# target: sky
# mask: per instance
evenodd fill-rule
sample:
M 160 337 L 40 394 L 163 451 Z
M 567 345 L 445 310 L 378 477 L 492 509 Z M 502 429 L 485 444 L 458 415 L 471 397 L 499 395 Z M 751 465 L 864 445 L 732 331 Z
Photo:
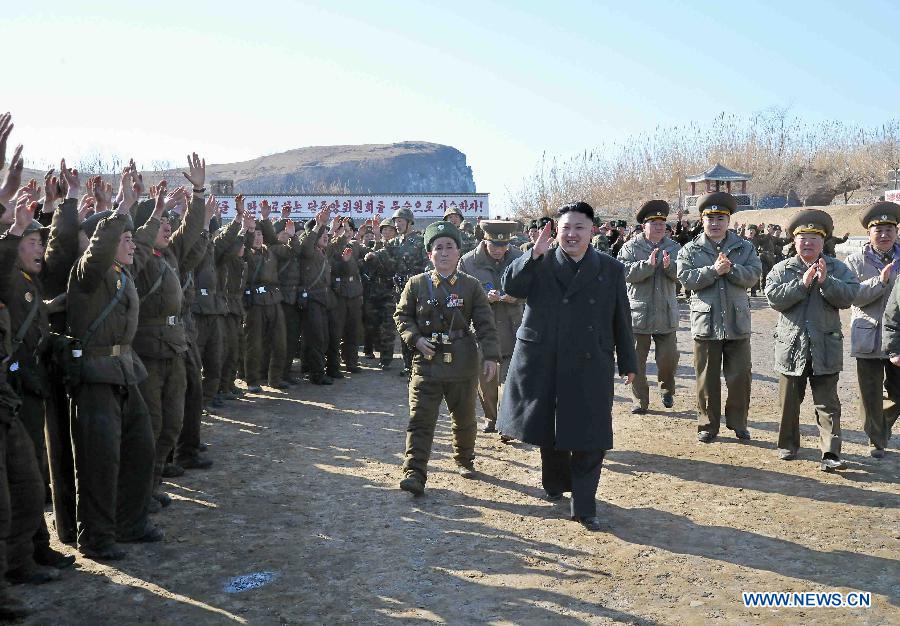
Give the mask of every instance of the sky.
M 452 145 L 466 154 L 479 192 L 490 192 L 492 209 L 505 210 L 510 189 L 516 189 L 545 153 L 564 157 L 658 127 L 710 121 L 721 112 L 746 116 L 774 107 L 788 107 L 791 114 L 810 121 L 832 119 L 874 126 L 900 115 L 900 0 L 745 0 L 741 2 L 680 0 L 561 1 L 292 1 L 256 0 L 233 6 L 216 2 L 155 0 L 149 3 L 41 0 L 1 8 L 0 31 L 6 72 L 0 83 L 0 110 L 11 110 L 16 127 L 11 143 L 24 143 L 27 165 L 38 167 L 99 152 L 132 157 L 147 167 L 154 161 L 180 162 L 194 149 L 214 163 L 235 162 L 309 145 L 356 144 L 420 140 Z

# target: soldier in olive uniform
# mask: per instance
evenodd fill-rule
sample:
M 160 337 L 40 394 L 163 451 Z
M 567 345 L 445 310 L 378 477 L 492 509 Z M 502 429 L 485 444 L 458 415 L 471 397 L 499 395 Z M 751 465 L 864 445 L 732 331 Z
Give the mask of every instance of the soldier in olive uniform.
M 336 305 L 334 313 L 336 333 L 330 339 L 332 345 L 331 352 L 339 352 L 346 370 L 354 374 L 361 371 L 358 361 L 358 350 L 362 332 L 363 289 L 360 272 L 359 263 L 366 250 L 354 236 L 354 225 L 350 217 L 341 218 L 340 226 L 333 234 L 334 240 L 331 247 L 331 273 L 333 290 L 336 297 Z M 335 363 L 334 370 L 338 367 Z
M 305 225 L 306 232 L 299 245 L 299 253 L 301 261 L 301 296 L 306 302 L 303 317 L 303 338 L 304 362 L 308 370 L 310 383 L 321 385 L 332 385 L 334 377 L 343 377 L 339 370 L 339 358 L 337 349 L 330 341 L 331 334 L 337 331 L 333 311 L 336 305 L 336 297 L 332 289 L 330 259 L 333 249 L 329 236 L 327 221 L 329 216 L 328 210 L 324 209 Z
M 386 242 L 396 236 L 396 229 L 391 222 L 382 222 L 378 227 L 380 239 L 376 243 L 375 248 L 376 252 L 367 252 L 362 263 L 362 277 L 364 281 L 367 331 L 372 336 L 373 350 L 379 353 L 379 360 L 382 371 L 388 369 L 392 363 L 396 331 L 393 316 L 396 306 L 394 290 L 394 266 L 387 253 L 375 253 L 384 249 Z
M 443 220 L 451 223 L 459 229 L 462 243 L 460 253 L 462 256 L 475 249 L 479 242 L 476 237 L 461 228 L 465 219 L 462 213 L 458 208 L 454 206 L 446 209 L 443 216 Z
M 220 393 L 225 397 L 237 398 L 244 394 L 235 384 L 239 365 L 243 361 L 243 352 L 240 347 L 243 340 L 244 302 L 244 295 L 246 279 L 246 263 L 244 259 L 244 246 L 246 234 L 243 229 L 245 220 L 243 201 L 243 195 L 238 195 L 234 200 L 239 211 L 234 220 L 241 223 L 237 240 L 233 243 L 224 260 L 219 277 L 227 308 L 223 321 L 223 365 L 220 377 Z
M 663 407 L 672 408 L 675 389 L 675 377 L 679 356 L 676 339 L 679 317 L 676 293 L 677 275 L 676 259 L 681 247 L 666 235 L 666 219 L 671 211 L 668 203 L 663 200 L 652 200 L 643 204 L 636 214 L 637 222 L 644 226 L 642 234 L 633 237 L 623 245 L 618 257 L 625 267 L 625 276 L 630 304 L 637 362 L 637 372 L 631 387 L 635 403 L 631 413 L 645 414 L 649 403 L 649 390 L 646 374 L 646 364 L 652 339 L 654 344 L 657 375 Z
M 394 271 L 395 293 L 400 294 L 408 280 L 413 276 L 424 271 L 426 264 L 426 252 L 424 243 L 421 233 L 412 229 L 414 224 L 414 215 L 410 209 L 400 209 L 392 215 L 391 220 L 397 230 L 398 234 L 395 238 L 388 242 L 386 246 L 394 263 Z M 404 361 L 404 368 L 400 375 L 411 375 L 412 363 L 414 349 L 406 343 L 401 340 L 401 349 Z
M 100 560 L 115 560 L 126 556 L 116 541 L 160 541 L 164 534 L 149 522 L 148 509 L 153 487 L 155 439 L 149 413 L 137 385 L 148 376 L 143 363 L 132 350 L 132 340 L 138 328 L 139 297 L 128 267 L 133 264 L 135 246 L 132 240 L 133 224 L 124 202 L 114 214 L 104 210 L 104 203 L 98 203 L 100 211 L 84 221 L 81 227 L 91 243 L 72 269 L 66 299 L 68 334 L 80 343 L 66 354 L 79 366 L 72 394 L 78 410 L 72 420 L 72 442 L 76 468 L 78 548 L 86 556 Z M 163 198 L 159 194 L 159 212 L 163 210 Z
M 415 495 L 422 495 L 427 478 L 427 467 L 441 402 L 446 401 L 452 420 L 454 459 L 461 475 L 467 478 L 475 478 L 474 452 L 477 427 L 475 413 L 475 394 L 479 368 L 478 346 L 483 354 L 483 375 L 488 380 L 496 375 L 499 349 L 493 314 L 487 296 L 478 280 L 456 270 L 461 240 L 458 229 L 449 222 L 440 221 L 427 226 L 425 238 L 430 259 L 436 269 L 412 277 L 404 288 L 394 317 L 403 342 L 415 350 L 409 388 L 410 420 L 407 430 L 404 476 L 399 487 Z M 478 344 L 469 328 L 473 324 Z
M 485 238 L 476 249 L 463 256 L 459 264 L 459 270 L 476 278 L 484 288 L 493 313 L 499 341 L 500 355 L 497 378 L 486 379 L 482 373 L 479 377 L 478 395 L 485 415 L 486 423 L 483 431 L 487 433 L 496 432 L 496 422 L 502 386 L 506 379 L 509 362 L 516 341 L 516 332 L 522 321 L 524 302 L 503 292 L 500 282 L 504 271 L 511 262 L 523 254 L 521 250 L 511 247 L 509 242 L 517 227 L 515 222 L 496 220 L 482 220 L 480 224 Z
M 798 254 L 777 264 L 767 277 L 765 294 L 771 306 L 780 313 L 775 333 L 775 370 L 779 373 L 781 421 L 778 440 L 779 457 L 783 460 L 793 460 L 800 446 L 800 409 L 808 382 L 812 392 L 822 454 L 821 469 L 827 472 L 847 467 L 840 458 L 841 440 L 840 422 L 841 406 L 837 388 L 843 357 L 843 338 L 839 310 L 849 308 L 860 289 L 858 278 L 842 261 L 823 254 L 824 242 L 832 234 L 833 224 L 831 216 L 822 210 L 807 209 L 797 212 L 786 229 L 793 237 Z
M 537 218 L 530 221 L 527 232 L 528 241 L 522 243 L 519 247 L 523 252 L 528 252 L 536 240 L 539 234 L 538 222 Z
M 245 216 L 244 229 L 246 233 L 244 258 L 247 264 L 247 280 L 244 292 L 246 313 L 243 332 L 246 344 L 244 358 L 245 379 L 248 391 L 258 393 L 261 389 L 260 382 L 265 378 L 269 387 L 282 390 L 287 386 L 283 381 L 285 358 L 285 325 L 281 303 L 278 272 L 279 264 L 293 253 L 288 246 L 278 242 L 272 222 L 268 219 L 271 208 L 266 201 L 261 206 L 261 219 L 251 222 L 252 216 Z
M 851 308 L 851 356 L 856 358 L 858 387 L 860 396 L 859 411 L 863 417 L 864 429 L 872 446 L 870 453 L 873 458 L 882 458 L 891 434 L 892 427 L 900 413 L 900 370 L 889 360 L 897 354 L 897 346 L 892 347 L 893 355 L 883 351 L 884 331 L 895 323 L 885 314 L 900 265 L 900 246 L 897 242 L 900 219 L 900 204 L 882 201 L 866 207 L 860 212 L 860 222 L 868 230 L 869 242 L 860 252 L 848 256 L 846 263 L 860 281 L 860 289 Z
M 164 204 L 151 200 L 140 203 L 135 214 L 135 284 L 140 296 L 139 324 L 134 340 L 134 348 L 147 370 L 147 377 L 140 384 L 141 394 L 150 412 L 156 444 L 155 488 L 160 487 L 163 468 L 169 455 L 173 451 L 183 424 L 184 402 L 171 400 L 186 398 L 185 354 L 189 347 L 182 315 L 183 291 L 179 269 L 202 236 L 206 211 L 204 196 L 205 166 L 195 154 L 189 161 L 191 172 L 189 179 L 194 189 L 190 204 L 179 227 L 173 231 Z M 154 496 L 163 504 L 168 504 L 168 498 L 160 492 Z M 165 185 L 157 195 L 165 196 Z
M 723 368 L 728 393 L 725 409 L 726 426 L 741 440 L 751 439 L 747 424 L 751 385 L 751 322 L 748 289 L 760 279 L 761 263 L 754 247 L 728 228 L 731 216 L 737 205 L 734 196 L 724 192 L 712 192 L 698 198 L 698 209 L 702 217 L 703 232 L 681 248 L 677 258 L 678 277 L 685 289 L 693 292 L 690 304 L 698 405 L 698 442 L 709 443 L 718 435 L 721 417 L 721 375 Z
M 279 243 L 290 248 L 294 253 L 287 255 L 282 255 L 279 261 L 278 276 L 281 295 L 281 306 L 284 320 L 286 343 L 282 381 L 289 386 L 300 382 L 292 373 L 293 361 L 299 355 L 302 320 L 302 313 L 300 299 L 300 288 L 301 274 L 300 259 L 296 251 L 297 242 L 296 223 L 290 220 L 290 208 L 282 210 L 282 219 L 275 223 L 274 229 Z

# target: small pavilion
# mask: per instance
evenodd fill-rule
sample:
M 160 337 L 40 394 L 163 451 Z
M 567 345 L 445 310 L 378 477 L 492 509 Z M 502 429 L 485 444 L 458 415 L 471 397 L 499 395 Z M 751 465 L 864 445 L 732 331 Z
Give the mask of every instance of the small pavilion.
M 697 199 L 700 195 L 716 191 L 725 191 L 735 196 L 738 202 L 738 210 L 752 208 L 752 198 L 747 192 L 747 182 L 752 178 L 751 174 L 737 172 L 717 163 L 714 167 L 701 174 L 687 177 L 685 181 L 691 184 L 690 196 L 686 197 L 686 207 L 695 207 Z M 705 187 L 698 186 L 705 183 Z

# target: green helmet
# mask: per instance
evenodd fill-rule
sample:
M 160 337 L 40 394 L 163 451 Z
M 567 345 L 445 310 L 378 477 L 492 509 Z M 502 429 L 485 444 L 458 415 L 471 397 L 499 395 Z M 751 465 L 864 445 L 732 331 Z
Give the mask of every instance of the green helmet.
M 458 215 L 464 222 L 465 218 L 462 213 L 457 207 L 453 206 L 454 207 L 448 207 L 445 211 L 443 216 L 443 220 L 446 221 L 448 216 L 453 214 Z
M 379 231 L 380 233 L 383 229 L 387 227 L 392 228 L 396 231 L 397 230 L 393 223 L 390 221 L 385 220 L 385 221 L 380 222 L 379 227 Z
M 399 218 L 406 219 L 410 224 L 414 224 L 414 215 L 412 210 L 408 208 L 398 208 L 393 214 L 391 218 L 392 221 Z

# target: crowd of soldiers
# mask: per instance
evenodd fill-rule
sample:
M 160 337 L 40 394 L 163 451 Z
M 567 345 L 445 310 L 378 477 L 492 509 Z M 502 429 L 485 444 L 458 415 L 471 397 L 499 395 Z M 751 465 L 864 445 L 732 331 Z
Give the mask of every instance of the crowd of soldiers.
M 237 195 L 234 219 L 224 224 L 215 197 L 206 192 L 206 161 L 190 154 L 184 185 L 173 189 L 166 181 L 147 187 L 133 161 L 119 175 L 118 189 L 98 176 L 85 177 L 63 161 L 43 179 L 22 185 L 22 146 L 16 147 L 0 190 L 0 360 L 0 459 L 5 477 L 0 487 L 0 617 L 17 617 L 25 612 L 4 585 L 53 581 L 75 558 L 52 549 L 43 509 L 49 493 L 56 536 L 88 558 L 109 562 L 127 557 L 122 543 L 162 541 L 165 533 L 150 518 L 171 503 L 161 479 L 212 466 L 200 437 L 200 416 L 248 393 L 293 387 L 303 378 L 322 386 L 360 371 L 360 354 L 390 371 L 399 333 L 403 363 L 395 369 L 409 380 L 411 404 L 403 489 L 421 494 L 440 400 L 462 408 L 454 414 L 453 452 L 462 477 L 474 477 L 475 418 L 468 395 L 476 390 L 486 417 L 483 432 L 495 432 L 503 384 L 526 303 L 502 290 L 505 269 L 556 225 L 551 217 L 538 218 L 523 228 L 511 220 L 468 221 L 454 208 L 422 234 L 408 208 L 357 223 L 323 209 L 312 219 L 295 221 L 287 208 L 277 216 L 264 200 L 255 216 Z M 852 347 L 859 374 L 861 403 L 873 457 L 882 457 L 900 406 L 900 293 L 894 289 L 900 246 L 896 243 L 900 206 L 882 202 L 864 210 L 860 218 L 870 234 L 870 245 L 845 263 L 828 254 L 832 218 L 820 211 L 799 210 L 782 238 L 779 226 L 733 228 L 734 198 L 723 192 L 700 198 L 700 221 L 667 223 L 670 207 L 662 200 L 647 201 L 636 213 L 637 227 L 629 231 L 626 223 L 596 223 L 593 245 L 624 264 L 639 371 L 632 382 L 635 415 L 646 412 L 651 400 L 645 365 L 653 342 L 662 406 L 673 407 L 677 364 L 678 291 L 689 295 L 698 413 L 698 440 L 708 444 L 718 436 L 722 412 L 720 374 L 726 380 L 725 424 L 740 439 L 749 439 L 751 295 L 760 289 L 780 316 L 774 344 L 781 399 L 780 458 L 793 459 L 799 447 L 799 408 L 809 380 L 821 435 L 822 469 L 840 469 L 840 405 L 836 389 L 843 339 L 838 310 L 853 307 Z M 0 164 L 3 168 L 12 122 L 9 113 L 0 117 Z M 475 376 L 477 387 L 455 384 Z M 891 403 L 881 406 L 883 389 Z

